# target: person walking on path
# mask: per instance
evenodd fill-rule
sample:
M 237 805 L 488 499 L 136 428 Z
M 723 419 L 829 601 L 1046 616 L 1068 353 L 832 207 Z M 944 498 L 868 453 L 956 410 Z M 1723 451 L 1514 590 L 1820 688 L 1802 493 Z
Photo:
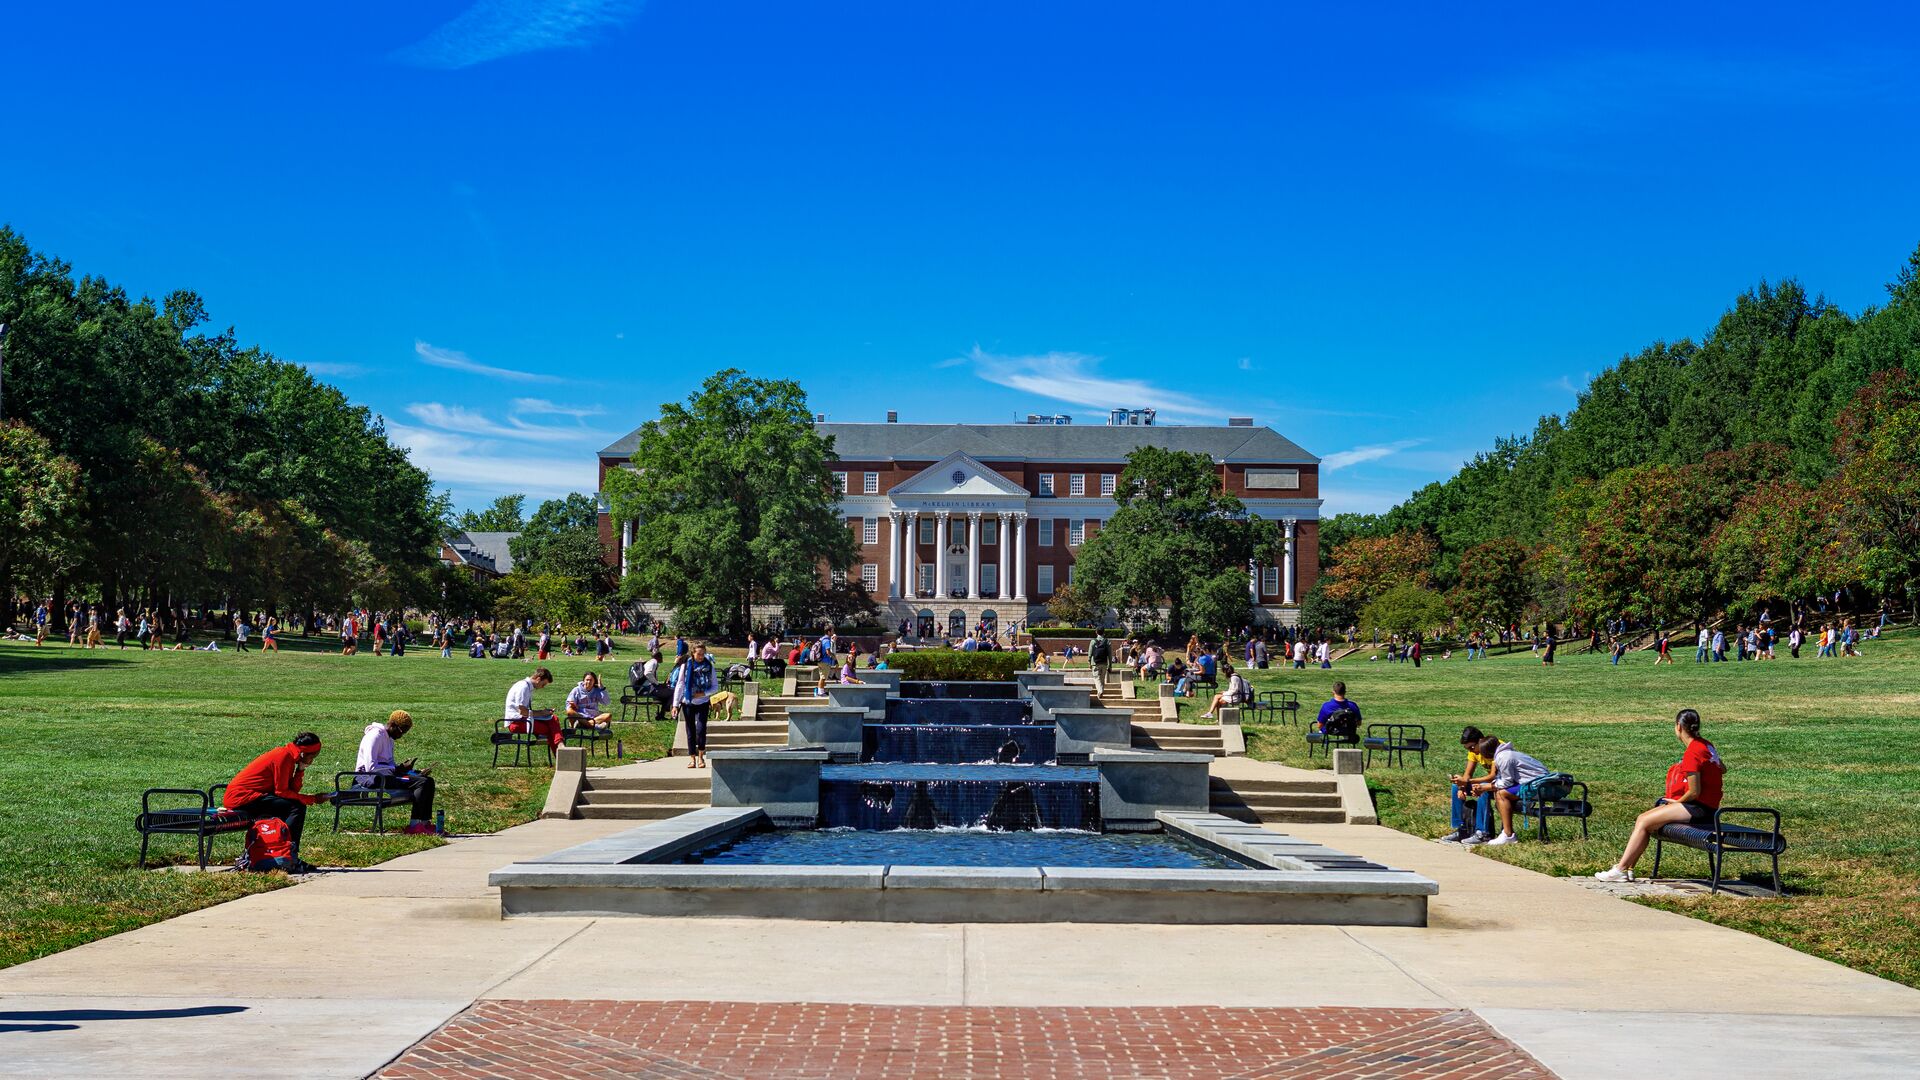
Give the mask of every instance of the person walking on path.
M 1111 644 L 1100 630 L 1096 629 L 1088 651 L 1089 658 L 1093 669 L 1097 691 L 1103 691 L 1111 677 L 1112 661 L 1112 651 Z
M 685 725 L 690 762 L 688 768 L 702 768 L 706 766 L 705 748 L 711 700 L 719 685 L 712 660 L 708 657 L 705 644 L 693 644 L 685 664 L 680 664 L 674 687 L 673 707 Z
M 1709 657 L 1711 638 L 1710 630 L 1703 626 L 1698 633 L 1698 644 L 1696 652 L 1696 662 L 1707 662 Z

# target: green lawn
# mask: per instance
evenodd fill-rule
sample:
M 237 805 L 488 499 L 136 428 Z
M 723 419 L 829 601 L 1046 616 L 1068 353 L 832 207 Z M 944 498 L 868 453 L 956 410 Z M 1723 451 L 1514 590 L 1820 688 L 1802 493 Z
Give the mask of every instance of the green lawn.
M 142 789 L 158 786 L 200 787 L 226 780 L 252 757 L 305 729 L 319 733 L 325 746 L 307 789 L 330 788 L 334 772 L 351 769 L 363 726 L 405 707 L 417 725 L 399 745 L 400 757 L 417 756 L 435 772 L 450 832 L 493 831 L 535 816 L 551 776 L 548 768 L 493 769 L 487 735 L 509 684 L 531 669 L 517 662 L 441 657 L 424 648 L 399 658 L 307 651 L 295 637 L 280 655 L 80 650 L 65 645 L 0 644 L 0 911 L 0 967 L 286 882 L 282 876 L 136 871 L 138 837 L 132 827 Z M 436 838 L 330 832 L 331 807 L 310 812 L 303 855 L 322 865 L 366 865 L 438 843 Z M 559 707 L 566 689 L 591 667 L 617 687 L 640 644 L 631 640 L 607 663 L 558 656 L 547 663 L 557 680 L 536 702 Z M 617 724 L 629 757 L 662 754 L 671 737 L 668 724 Z M 191 839 L 161 837 L 152 849 L 164 861 L 191 863 Z M 215 856 L 230 861 L 240 850 L 237 834 L 219 837 Z M 347 810 L 342 827 L 371 828 L 371 810 Z
M 1694 664 L 1691 647 L 1657 669 L 1646 653 L 1633 654 L 1616 669 L 1602 656 L 1562 652 L 1551 670 L 1525 652 L 1468 663 L 1459 658 L 1413 666 L 1367 661 L 1365 652 L 1325 670 L 1254 672 L 1254 687 L 1296 689 L 1305 715 L 1317 709 L 1335 679 L 1344 680 L 1369 722 L 1422 722 L 1439 750 L 1424 767 L 1385 768 L 1377 758 L 1369 777 L 1383 824 L 1420 835 L 1438 835 L 1447 827 L 1446 776 L 1465 766 L 1456 737 L 1470 723 L 1589 783 L 1596 809 L 1590 841 L 1580 841 L 1577 821 L 1554 820 L 1550 844 L 1527 843 L 1479 853 L 1552 874 L 1589 873 L 1613 864 L 1637 814 L 1661 795 L 1666 768 L 1681 752 L 1670 728 L 1679 707 L 1695 707 L 1728 764 L 1726 804 L 1774 806 L 1783 812 L 1790 846 L 1782 868 L 1791 899 L 1781 903 L 1718 897 L 1659 902 L 1661 906 L 1761 935 L 1875 974 L 1920 987 L 1920 668 L 1920 641 L 1906 633 L 1866 644 L 1861 658 L 1791 661 Z M 1301 727 L 1262 724 L 1247 727 L 1250 755 L 1307 767 Z M 1705 854 L 1670 848 L 1661 873 L 1706 877 Z M 1728 867 L 1758 881 L 1766 863 L 1749 856 L 1730 860 Z M 1182 702 L 1183 720 L 1197 717 L 1205 703 Z

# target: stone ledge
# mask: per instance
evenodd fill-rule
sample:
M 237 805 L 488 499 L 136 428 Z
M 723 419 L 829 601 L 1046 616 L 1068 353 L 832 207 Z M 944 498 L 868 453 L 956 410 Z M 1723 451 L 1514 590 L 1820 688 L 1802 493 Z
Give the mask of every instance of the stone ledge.
M 1042 871 L 1039 867 L 896 866 L 888 866 L 884 884 L 885 889 L 937 889 L 1038 890 L 1042 889 Z

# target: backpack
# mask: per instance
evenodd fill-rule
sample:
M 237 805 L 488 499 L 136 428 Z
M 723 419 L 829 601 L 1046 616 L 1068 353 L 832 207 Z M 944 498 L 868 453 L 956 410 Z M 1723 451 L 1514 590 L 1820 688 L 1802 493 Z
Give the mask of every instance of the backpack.
M 294 863 L 291 833 L 286 821 L 279 818 L 262 818 L 254 822 L 248 831 L 242 867 L 248 871 L 263 872 L 278 870 L 291 871 Z
M 1350 707 L 1342 707 L 1331 714 L 1322 726 L 1325 734 L 1342 738 L 1351 738 L 1356 737 L 1359 719 L 1357 711 Z

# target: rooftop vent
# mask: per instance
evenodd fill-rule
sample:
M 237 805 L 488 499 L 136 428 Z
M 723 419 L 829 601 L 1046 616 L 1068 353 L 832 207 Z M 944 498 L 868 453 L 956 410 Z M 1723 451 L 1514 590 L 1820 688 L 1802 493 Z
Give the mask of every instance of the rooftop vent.
M 1254 426 L 1252 417 L 1229 417 L 1227 423 L 1228 427 L 1250 427 Z
M 1027 414 L 1025 423 L 1029 425 L 1039 425 L 1062 426 L 1071 425 L 1073 419 L 1067 414 Z
M 898 423 L 898 412 L 890 409 L 886 414 L 886 422 L 890 424 Z
M 1117 408 L 1110 411 L 1108 422 L 1109 426 L 1152 426 L 1155 422 L 1156 410 L 1149 408 L 1131 409 Z
M 828 419 L 827 413 L 817 413 L 814 418 L 816 423 L 826 423 Z

